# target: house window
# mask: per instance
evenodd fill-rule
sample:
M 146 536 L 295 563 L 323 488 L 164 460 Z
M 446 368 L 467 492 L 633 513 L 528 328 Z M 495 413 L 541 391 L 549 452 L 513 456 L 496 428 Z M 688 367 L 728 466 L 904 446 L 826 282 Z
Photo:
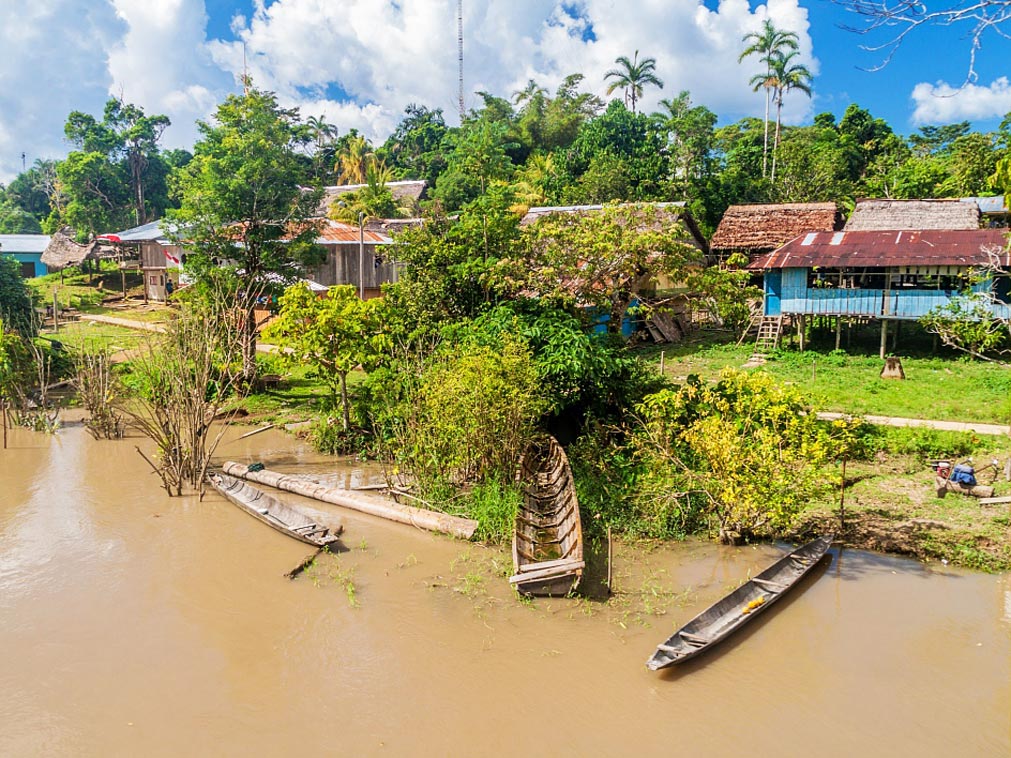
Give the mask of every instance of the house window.
M 20 272 L 22 278 L 31 278 L 35 276 L 35 264 L 30 261 L 22 261 L 20 264 Z

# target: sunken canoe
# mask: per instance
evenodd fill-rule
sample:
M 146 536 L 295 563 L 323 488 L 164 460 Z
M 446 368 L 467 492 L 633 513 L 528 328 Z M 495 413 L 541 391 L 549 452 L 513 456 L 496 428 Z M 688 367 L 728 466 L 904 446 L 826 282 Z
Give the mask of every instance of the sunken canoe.
M 689 660 L 728 636 L 770 606 L 814 567 L 827 552 L 835 535 L 830 534 L 813 541 L 791 552 L 763 571 L 686 624 L 658 647 L 646 664 L 653 671 Z
M 536 440 L 529 445 L 522 458 L 517 476 L 523 495 L 517 515 L 512 549 L 515 574 L 509 580 L 518 592 L 525 595 L 544 595 L 563 596 L 577 589 L 584 569 L 582 528 L 571 469 L 564 450 L 552 436 Z
M 216 472 L 208 475 L 208 479 L 212 486 L 227 499 L 259 520 L 279 531 L 302 542 L 322 548 L 338 541 L 338 537 L 343 529 L 342 525 L 334 528 L 318 524 L 310 516 L 247 482 L 225 474 Z

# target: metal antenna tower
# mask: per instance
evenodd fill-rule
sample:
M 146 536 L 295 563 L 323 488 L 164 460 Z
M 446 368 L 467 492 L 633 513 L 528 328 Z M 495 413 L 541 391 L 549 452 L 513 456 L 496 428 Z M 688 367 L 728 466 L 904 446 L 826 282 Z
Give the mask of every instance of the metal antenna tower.
M 463 31 L 463 0 L 458 0 L 458 55 L 459 75 L 458 102 L 461 124 L 465 116 L 464 93 L 464 72 L 463 68 L 464 64 Z

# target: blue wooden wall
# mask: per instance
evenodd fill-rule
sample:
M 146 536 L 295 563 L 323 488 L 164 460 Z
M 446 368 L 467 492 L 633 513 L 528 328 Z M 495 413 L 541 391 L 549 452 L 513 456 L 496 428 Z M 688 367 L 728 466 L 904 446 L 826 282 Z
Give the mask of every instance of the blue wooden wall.
M 772 316 L 787 314 L 860 316 L 918 320 L 932 310 L 947 303 L 957 292 L 941 290 L 883 289 L 869 289 L 807 288 L 808 270 L 800 267 L 766 271 L 764 278 L 766 295 L 765 315 Z M 974 286 L 974 291 L 987 292 L 992 286 L 988 280 Z M 994 306 L 995 315 L 1006 316 L 1010 308 L 999 304 Z

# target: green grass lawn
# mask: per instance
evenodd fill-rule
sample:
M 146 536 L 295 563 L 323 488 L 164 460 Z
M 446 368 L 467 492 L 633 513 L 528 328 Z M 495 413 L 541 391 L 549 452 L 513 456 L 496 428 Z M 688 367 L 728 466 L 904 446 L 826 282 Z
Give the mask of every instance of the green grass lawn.
M 867 343 L 861 344 L 850 352 L 834 351 L 831 341 L 822 342 L 804 353 L 789 348 L 776 352 L 764 365 L 747 370 L 761 370 L 804 389 L 818 410 L 956 421 L 970 421 L 1007 424 L 1011 418 L 1011 371 L 999 365 L 980 361 L 969 361 L 952 354 L 931 356 L 921 341 L 911 340 L 911 356 L 898 351 L 906 376 L 906 380 L 883 380 L 879 376 L 882 365 L 875 348 L 869 355 Z M 663 346 L 665 374 L 677 382 L 692 373 L 713 381 L 725 367 L 741 368 L 748 360 L 753 349 L 750 341 L 738 347 L 727 335 L 699 332 L 684 344 Z M 641 350 L 643 357 L 659 364 L 661 347 L 653 346 Z

